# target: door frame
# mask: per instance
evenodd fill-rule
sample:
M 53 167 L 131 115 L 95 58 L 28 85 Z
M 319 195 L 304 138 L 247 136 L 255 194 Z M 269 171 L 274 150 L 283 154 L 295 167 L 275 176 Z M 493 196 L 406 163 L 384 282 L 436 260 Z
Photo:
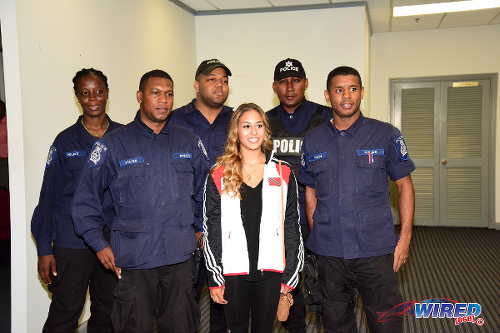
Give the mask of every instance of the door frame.
M 26 199 L 27 188 L 25 183 L 24 138 L 23 113 L 21 93 L 20 49 L 19 49 L 17 9 L 15 0 L 1 0 L 0 5 L 0 22 L 2 34 L 3 64 L 5 89 L 8 123 L 9 182 L 11 227 L 11 263 L 16 263 L 11 265 L 11 331 L 22 333 L 31 332 L 33 327 L 29 312 L 29 303 L 38 300 L 32 297 L 31 286 L 29 282 L 36 270 L 36 262 L 31 253 L 28 241 L 30 240 L 27 214 Z
M 498 73 L 484 73 L 482 74 L 472 74 L 441 76 L 405 78 L 393 78 L 389 80 L 390 100 L 390 123 L 394 125 L 400 123 L 401 115 L 396 113 L 396 102 L 395 85 L 399 83 L 414 83 L 434 81 L 460 81 L 483 80 L 489 80 L 491 84 L 490 97 L 488 103 L 490 123 L 488 143 L 489 143 L 487 152 L 489 155 L 488 170 L 491 181 L 487 182 L 488 186 L 487 190 L 489 195 L 488 206 L 489 208 L 487 213 L 488 219 L 488 228 L 497 229 L 500 227 L 496 222 L 496 209 L 495 205 L 496 199 L 495 191 L 496 177 L 495 173 L 496 159 L 496 122 L 497 106 L 498 84 Z

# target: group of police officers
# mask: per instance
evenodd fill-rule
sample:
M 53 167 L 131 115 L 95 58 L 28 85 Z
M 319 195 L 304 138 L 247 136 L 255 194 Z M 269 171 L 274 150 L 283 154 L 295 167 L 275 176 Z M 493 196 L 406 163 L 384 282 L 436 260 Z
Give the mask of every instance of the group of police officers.
M 199 322 L 199 307 L 195 299 L 195 291 L 200 293 L 207 280 L 203 264 L 193 287 L 193 251 L 203 245 L 202 218 L 203 184 L 210 167 L 223 152 L 233 108 L 225 106 L 229 91 L 230 69 L 216 58 L 202 61 L 196 72 L 194 86 L 196 96 L 190 103 L 172 112 L 174 83 L 168 73 L 155 69 L 142 76 L 137 94 L 139 109 L 133 121 L 125 126 L 113 122 L 105 113 L 108 91 L 107 79 L 103 73 L 94 69 L 83 69 L 73 78 L 75 93 L 84 113 L 75 124 L 59 134 L 50 148 L 39 203 L 32 218 L 32 232 L 37 243 L 39 276 L 53 294 L 44 332 L 74 332 L 84 304 L 87 287 L 91 297 L 91 314 L 87 332 L 196 332 Z M 327 77 L 325 96 L 332 109 L 305 99 L 308 80 L 300 60 L 287 58 L 275 66 L 273 89 L 281 103 L 268 112 L 275 154 L 290 164 L 299 181 L 300 222 L 307 248 L 318 258 L 324 332 L 357 332 L 354 317 L 355 289 L 361 296 L 371 332 L 401 332 L 401 317 L 392 316 L 390 321 L 381 320 L 380 313 L 390 313 L 402 300 L 394 274 L 408 258 L 414 209 L 414 193 L 410 174 L 414 169 L 403 136 L 394 126 L 363 116 L 360 111 L 363 89 L 361 77 L 353 67 L 341 66 L 331 71 Z M 306 332 L 305 303 L 300 286 L 292 292 L 295 300 L 288 321 L 283 324 L 289 332 Z M 388 175 L 399 190 L 400 236 L 395 237 L 388 191 Z M 212 302 L 210 308 L 210 332 L 227 332 L 223 305 Z

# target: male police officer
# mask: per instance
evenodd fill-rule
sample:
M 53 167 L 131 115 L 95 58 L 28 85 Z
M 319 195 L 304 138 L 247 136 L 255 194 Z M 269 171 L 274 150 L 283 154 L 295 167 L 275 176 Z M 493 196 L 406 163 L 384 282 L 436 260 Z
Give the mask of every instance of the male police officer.
M 300 165 L 300 151 L 303 137 L 314 128 L 330 119 L 332 115 L 328 107 L 304 99 L 308 83 L 304 69 L 300 61 L 288 58 L 275 65 L 273 89 L 281 103 L 267 113 L 270 123 L 274 152 L 279 158 L 288 162 L 292 167 L 295 174 L 299 175 Z M 295 302 L 291 310 L 288 321 L 282 324 L 291 332 L 305 332 L 305 312 L 304 297 L 298 286 L 293 292 Z M 307 239 L 308 231 L 306 220 L 304 198 L 305 186 L 299 183 L 299 199 L 301 216 L 300 216 L 303 238 Z
M 180 126 L 188 129 L 201 138 L 206 149 L 211 163 L 215 163 L 216 159 L 223 153 L 225 143 L 226 143 L 228 124 L 232 115 L 232 108 L 224 106 L 228 96 L 229 90 L 228 77 L 232 75 L 230 69 L 217 59 L 210 59 L 202 62 L 196 71 L 194 85 L 196 96 L 190 103 L 173 111 L 169 124 Z
M 407 261 L 411 236 L 414 210 L 414 192 L 410 174 L 415 168 L 410 158 L 401 133 L 392 125 L 365 117 L 359 112 L 363 91 L 360 74 L 351 67 L 342 66 L 335 69 L 328 74 L 325 96 L 332 104 L 333 120 L 320 126 L 303 139 L 303 165 L 300 178 L 306 185 L 306 212 L 314 226 L 306 245 L 319 256 L 319 278 L 323 295 L 323 321 L 325 332 L 357 332 L 352 299 L 354 287 L 358 290 L 362 298 L 371 333 L 392 332 L 401 332 L 401 318 L 386 322 L 378 322 L 379 315 L 388 311 L 402 301 L 394 273 Z M 394 181 L 399 191 L 399 208 L 401 227 L 399 241 L 395 237 L 389 197 L 387 175 Z
M 195 247 L 193 225 L 200 223 L 194 213 L 201 202 L 203 180 L 208 170 L 207 158 L 202 142 L 186 130 L 175 126 L 164 126 L 173 106 L 173 81 L 165 71 L 153 70 L 142 76 L 137 94 L 140 109 L 134 121 L 95 144 L 80 181 L 73 204 L 73 214 L 76 230 L 97 253 L 98 257 L 105 267 L 114 271 L 119 278 L 112 311 L 113 332 L 153 332 L 156 326 L 160 332 L 194 332 L 198 321 L 191 281 L 192 267 L 192 253 Z M 97 231 L 103 222 L 102 209 L 103 193 L 106 189 L 111 192 L 115 213 L 111 228 L 111 245 L 106 242 Z
M 173 111 L 169 124 L 183 127 L 189 130 L 201 139 L 207 151 L 211 166 L 215 163 L 217 158 L 223 153 L 227 137 L 227 133 L 228 125 L 232 115 L 232 108 L 223 105 L 228 97 L 229 90 L 228 77 L 232 75 L 230 69 L 217 59 L 211 59 L 202 61 L 196 71 L 194 85 L 196 96 L 190 103 Z M 224 313 L 224 307 L 216 303 L 211 300 L 210 309 L 210 333 L 223 333 L 227 331 Z M 201 291 L 206 282 L 207 277 L 205 265 L 201 261 L 200 268 L 200 273 L 196 284 L 198 295 Z M 197 240 L 200 240 L 202 233 L 202 224 L 195 227 Z

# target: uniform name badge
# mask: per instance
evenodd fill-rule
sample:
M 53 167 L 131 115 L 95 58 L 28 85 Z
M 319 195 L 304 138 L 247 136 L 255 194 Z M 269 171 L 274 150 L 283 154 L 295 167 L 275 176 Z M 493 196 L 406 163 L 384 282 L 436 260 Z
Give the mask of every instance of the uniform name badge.
M 356 151 L 356 155 L 359 156 L 367 156 L 368 162 L 368 164 L 373 164 L 375 160 L 375 156 L 383 156 L 386 154 L 385 153 L 384 149 L 378 148 L 380 149 L 359 149 Z

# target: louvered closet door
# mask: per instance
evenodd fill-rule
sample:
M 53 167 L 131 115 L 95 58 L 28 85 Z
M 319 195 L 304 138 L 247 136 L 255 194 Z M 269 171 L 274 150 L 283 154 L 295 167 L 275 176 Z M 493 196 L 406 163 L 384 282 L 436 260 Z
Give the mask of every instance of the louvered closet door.
M 415 225 L 439 225 L 439 197 L 435 194 L 439 192 L 439 166 L 438 161 L 439 151 L 439 123 L 435 115 L 439 107 L 439 100 L 441 85 L 437 82 L 420 82 L 418 83 L 402 83 L 396 85 L 395 98 L 395 104 L 397 108 L 395 125 L 401 129 L 408 147 L 410 156 L 415 163 L 416 169 L 412 176 L 416 194 L 416 204 Z
M 489 80 L 468 80 L 467 82 L 438 80 L 408 82 L 393 82 L 393 122 L 402 132 L 406 139 L 410 156 L 416 164 L 416 171 L 412 174 L 416 195 L 415 225 L 488 227 L 488 205 L 489 157 L 488 150 L 490 122 L 489 105 L 491 85 Z
M 456 82 L 443 82 L 443 100 L 446 112 L 440 113 L 441 130 L 443 134 L 440 147 L 441 153 L 440 166 L 440 187 L 441 217 L 442 225 L 488 227 L 488 168 L 489 164 L 488 147 L 488 127 L 487 106 L 490 87 L 489 81 L 474 81 L 473 86 L 464 86 Z

